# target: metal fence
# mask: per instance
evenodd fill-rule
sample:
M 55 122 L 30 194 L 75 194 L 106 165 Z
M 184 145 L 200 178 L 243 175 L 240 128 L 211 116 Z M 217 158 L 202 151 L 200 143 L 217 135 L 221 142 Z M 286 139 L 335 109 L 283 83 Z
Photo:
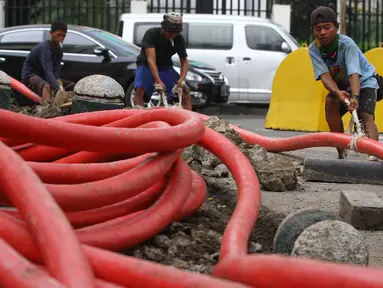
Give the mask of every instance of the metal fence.
M 89 26 L 104 29 L 115 33 L 118 22 L 118 18 L 121 14 L 130 12 L 130 0 L 7 0 L 5 7 L 5 27 L 10 26 L 32 24 L 49 23 L 56 19 L 60 19 L 72 24 Z M 249 15 L 263 17 L 269 17 L 273 0 L 147 0 L 148 11 L 161 13 L 165 12 L 174 11 L 185 13 L 222 14 L 243 15 Z
M 346 34 L 353 38 L 355 41 L 364 52 L 372 48 L 379 46 L 383 39 L 383 0 L 346 0 Z M 291 16 L 291 33 L 300 42 L 310 43 L 313 39 L 313 37 L 310 25 L 310 14 L 315 7 L 322 5 L 327 5 L 339 12 L 341 7 L 337 7 L 338 1 L 336 0 L 308 0 L 304 1 L 300 0 L 276 0 L 276 4 L 290 4 L 292 9 Z
M 346 33 L 353 38 L 362 50 L 366 51 L 378 46 L 383 42 L 383 0 L 366 0 L 362 1 L 358 0 L 347 0 L 347 6 Z
M 49 23 L 56 19 L 60 19 L 72 24 L 91 26 L 115 32 L 118 23 L 118 19 L 121 14 L 130 12 L 130 0 L 7 0 L 5 7 L 5 26 L 10 26 L 40 23 Z M 176 11 L 185 13 L 225 14 L 232 15 L 248 15 L 266 18 L 270 18 L 273 4 L 290 4 L 292 9 L 291 20 L 291 34 L 301 42 L 309 42 L 313 39 L 310 27 L 310 13 L 318 5 L 328 5 L 337 10 L 337 0 L 208 0 L 147 0 L 148 12 L 161 12 Z M 383 41 L 383 0 L 347 0 L 346 33 L 353 38 L 364 51 L 377 46 Z
M 108 1 L 102 0 L 7 0 L 5 7 L 5 27 L 10 26 L 32 24 L 50 23 L 55 20 L 59 19 L 71 24 L 92 26 L 115 32 L 118 21 L 118 17 L 123 13 L 129 12 L 130 4 L 130 0 L 112 0 Z

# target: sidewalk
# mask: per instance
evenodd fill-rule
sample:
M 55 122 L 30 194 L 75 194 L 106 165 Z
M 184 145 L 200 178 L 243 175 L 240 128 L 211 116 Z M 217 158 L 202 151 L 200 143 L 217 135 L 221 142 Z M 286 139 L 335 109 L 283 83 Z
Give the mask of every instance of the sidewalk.
M 383 190 L 381 186 L 373 185 L 338 184 L 334 183 L 305 182 L 300 178 L 303 189 L 302 191 L 274 192 L 262 191 L 262 204 L 277 212 L 290 213 L 306 208 L 316 208 L 331 212 L 338 213 L 338 207 L 339 203 L 340 191 L 345 190 L 356 190 L 362 193 L 367 191 L 376 192 L 379 196 L 383 198 Z M 370 255 L 370 266 L 375 266 L 383 268 L 383 242 L 383 231 L 360 231 L 365 237 L 369 247 Z M 332 158 L 336 159 L 337 153 L 335 148 L 320 147 L 322 148 L 312 148 L 289 152 L 280 153 L 289 157 L 298 163 L 303 164 L 305 157 Z M 367 155 L 355 153 L 349 150 L 349 159 L 362 160 L 367 159 Z

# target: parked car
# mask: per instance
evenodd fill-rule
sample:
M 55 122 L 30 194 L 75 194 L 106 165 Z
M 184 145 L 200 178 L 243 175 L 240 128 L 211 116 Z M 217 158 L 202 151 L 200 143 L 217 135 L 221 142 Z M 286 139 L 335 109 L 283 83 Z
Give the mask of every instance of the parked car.
M 266 104 L 270 103 L 272 84 L 275 72 L 288 53 L 299 48 L 299 44 L 282 26 L 267 19 L 247 16 L 197 14 L 183 14 L 183 34 L 185 38 L 189 57 L 197 61 L 205 62 L 225 74 L 231 85 L 229 103 L 243 103 Z M 139 44 L 146 30 L 152 27 L 159 26 L 164 14 L 152 13 L 141 14 L 137 13 L 124 13 L 120 17 L 117 34 L 127 41 L 135 44 Z
M 89 27 L 69 25 L 67 35 L 64 41 L 64 57 L 63 55 L 61 77 L 76 82 L 85 77 L 94 74 L 100 74 L 110 76 L 120 83 L 126 92 L 125 102 L 130 106 L 136 67 L 136 60 L 140 50 L 137 46 L 125 41 L 120 37 L 103 30 Z M 35 25 L 17 26 L 0 29 L 0 69 L 15 79 L 20 80 L 23 62 L 33 47 L 43 41 L 49 39 L 50 25 L 40 24 L 42 25 Z M 191 88 L 192 102 L 195 107 L 202 107 L 209 105 L 212 97 L 216 97 L 221 95 L 213 92 L 226 84 L 212 82 L 212 77 L 196 70 L 191 64 L 186 81 Z M 176 69 L 180 69 L 180 63 L 175 62 Z M 222 94 L 222 98 L 227 100 L 227 95 Z M 213 72 L 218 74 L 219 72 L 213 70 Z

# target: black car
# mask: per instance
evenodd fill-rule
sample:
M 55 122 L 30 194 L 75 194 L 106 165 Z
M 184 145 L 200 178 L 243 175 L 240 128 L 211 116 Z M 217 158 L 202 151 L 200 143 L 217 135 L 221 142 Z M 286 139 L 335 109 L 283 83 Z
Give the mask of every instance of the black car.
M 126 92 L 126 104 L 130 106 L 136 67 L 136 60 L 140 51 L 138 47 L 127 42 L 118 36 L 100 29 L 82 26 L 68 25 L 68 30 L 67 35 L 64 41 L 64 54 L 62 63 L 61 78 L 76 82 L 85 77 L 94 74 L 100 74 L 109 76 L 115 79 L 123 87 Z M 50 38 L 50 25 L 44 24 L 17 26 L 0 29 L 0 69 L 15 79 L 20 80 L 22 67 L 24 61 L 30 50 L 37 44 Z M 215 102 L 227 102 L 228 94 L 225 88 L 221 88 L 222 86 L 226 87 L 224 81 L 215 83 L 211 76 L 190 65 L 189 73 L 186 82 L 191 87 L 193 107 L 201 107 L 208 106 L 214 97 L 219 100 Z M 179 70 L 180 64 L 175 61 L 175 68 Z M 212 74 L 220 72 L 212 71 Z

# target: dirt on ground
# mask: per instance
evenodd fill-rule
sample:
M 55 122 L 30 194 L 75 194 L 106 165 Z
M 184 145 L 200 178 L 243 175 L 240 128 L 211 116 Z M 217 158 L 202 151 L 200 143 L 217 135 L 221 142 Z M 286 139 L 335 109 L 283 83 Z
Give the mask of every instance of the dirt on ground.
M 205 179 L 208 189 L 208 197 L 202 207 L 188 219 L 172 224 L 159 234 L 148 241 L 120 253 L 199 273 L 210 274 L 214 266 L 218 261 L 221 239 L 225 228 L 233 212 L 237 198 L 237 190 L 235 182 L 231 174 L 225 165 L 211 153 L 198 146 L 187 147 L 182 156 L 192 169 L 198 172 Z M 272 253 L 273 239 L 279 225 L 288 214 L 299 209 L 311 207 L 332 211 L 336 210 L 338 194 L 332 193 L 331 197 L 323 192 L 333 189 L 337 190 L 336 186 L 332 185 L 319 187 L 303 182 L 301 175 L 302 161 L 290 154 L 285 155 L 269 153 L 261 147 L 244 143 L 237 133 L 229 127 L 229 123 L 212 116 L 205 125 L 224 135 L 238 146 L 253 166 L 259 178 L 262 190 L 262 203 L 258 219 L 250 237 L 248 253 Z M 12 108 L 17 112 L 43 118 L 51 118 L 69 114 L 69 111 L 48 107 L 36 107 Z M 375 249 L 372 241 L 382 240 L 376 234 L 372 234 L 371 238 L 365 233 L 371 249 Z M 330 198 L 332 202 L 328 202 Z
M 201 147 L 195 145 L 186 149 L 182 156 L 192 169 L 204 177 L 208 190 L 208 198 L 202 207 L 188 219 L 180 223 L 174 223 L 154 238 L 142 244 L 123 252 L 128 255 L 200 273 L 210 274 L 213 268 L 218 261 L 222 235 L 235 207 L 237 199 L 237 190 L 235 181 L 226 166 L 215 156 Z M 224 135 L 240 148 L 250 161 L 258 174 L 263 188 L 278 192 L 297 189 L 301 189 L 298 179 L 298 169 L 292 160 L 286 157 L 269 153 L 258 145 L 247 145 L 234 130 L 230 128 L 228 122 L 213 117 L 206 121 L 205 125 Z M 287 214 L 273 211 L 265 206 L 261 206 L 259 216 L 250 238 L 248 248 L 248 253 L 272 253 L 273 241 L 277 228 Z
M 22 114 L 45 119 L 68 115 L 70 114 L 70 107 L 60 108 L 58 108 L 52 107 L 52 104 L 38 105 L 18 106 L 14 104 L 11 104 L 10 109 L 11 111 Z

